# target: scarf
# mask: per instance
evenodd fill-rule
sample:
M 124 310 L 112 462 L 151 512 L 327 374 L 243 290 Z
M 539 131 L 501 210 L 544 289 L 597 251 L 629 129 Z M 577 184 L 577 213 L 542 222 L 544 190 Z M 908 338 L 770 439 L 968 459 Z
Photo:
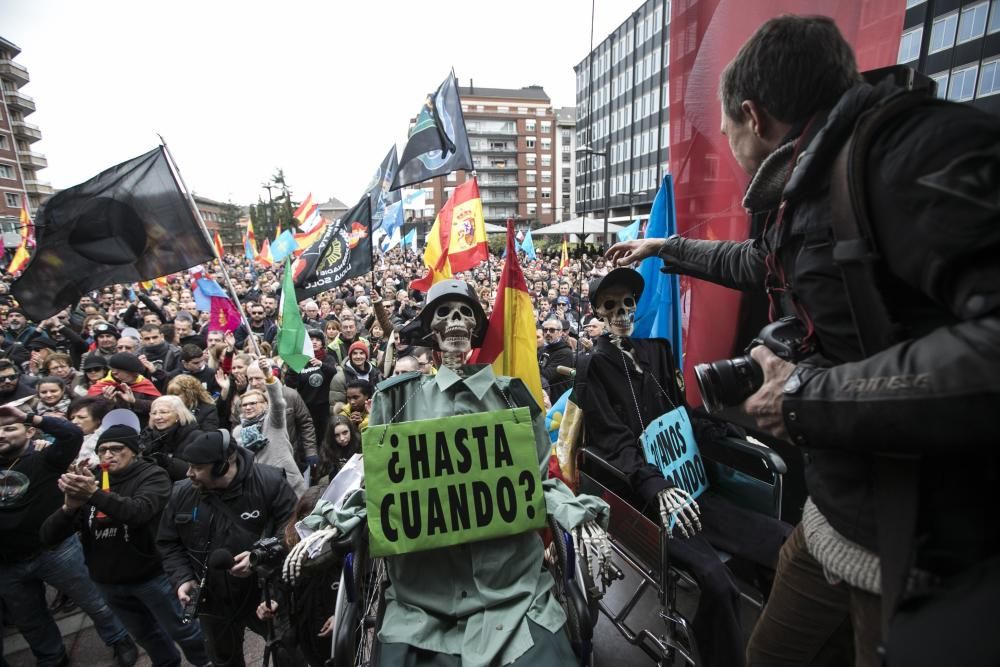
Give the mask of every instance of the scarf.
M 241 418 L 240 444 L 245 448 L 255 453 L 260 451 L 268 445 L 268 440 L 263 433 L 263 422 L 268 413 L 264 412 L 259 416 L 251 419 Z
M 67 413 L 69 405 L 71 401 L 71 397 L 65 394 L 55 405 L 48 405 L 39 400 L 36 406 L 36 412 L 40 415 L 45 415 L 53 413 L 59 413 L 67 417 Z

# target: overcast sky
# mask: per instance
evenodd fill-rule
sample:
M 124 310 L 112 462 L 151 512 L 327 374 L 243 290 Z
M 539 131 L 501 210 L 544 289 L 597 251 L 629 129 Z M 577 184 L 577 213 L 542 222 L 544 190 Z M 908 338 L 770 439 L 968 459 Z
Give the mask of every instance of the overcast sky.
M 40 126 L 44 138 L 32 148 L 48 156 L 49 166 L 38 175 L 58 189 L 74 185 L 108 167 L 152 149 L 163 134 L 190 188 L 203 196 L 247 205 L 266 193 L 259 187 L 281 166 L 297 200 L 311 191 L 321 201 L 332 195 L 350 204 L 357 199 L 393 140 L 401 152 L 409 119 L 453 66 L 462 85 L 515 88 L 541 84 L 557 107 L 575 104 L 574 65 L 587 56 L 590 40 L 591 0 L 423 0 L 342 0 L 269 2 L 202 0 L 148 1 L 0 0 L 0 35 L 22 48 L 16 61 L 29 69 L 31 81 L 22 90 L 36 100 L 37 111 L 25 120 Z M 594 39 L 596 44 L 639 6 L 641 0 L 597 0 Z

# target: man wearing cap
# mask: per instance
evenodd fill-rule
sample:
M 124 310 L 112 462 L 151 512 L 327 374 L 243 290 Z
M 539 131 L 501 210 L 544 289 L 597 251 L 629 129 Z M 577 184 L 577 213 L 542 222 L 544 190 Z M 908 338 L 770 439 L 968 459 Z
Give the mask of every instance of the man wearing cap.
M 152 401 L 161 395 L 151 381 L 141 374 L 145 369 L 141 361 L 134 355 L 126 353 L 116 353 L 108 358 L 109 374 L 89 387 L 87 395 L 92 396 L 102 395 L 114 403 L 116 407 L 129 409 L 136 413 L 144 429 Z
M 199 623 L 183 623 L 181 606 L 163 570 L 155 545 L 160 515 L 170 495 L 171 483 L 167 473 L 155 464 L 140 458 L 138 432 L 127 424 L 112 424 L 103 431 L 97 441 L 96 453 L 108 471 L 108 488 L 102 489 L 98 479 L 100 469 L 90 470 L 83 466 L 70 468 L 59 480 L 59 487 L 64 493 L 63 505 L 49 516 L 41 526 L 41 542 L 49 547 L 57 545 L 75 533 L 79 533 L 90 574 L 109 605 L 135 639 L 148 652 L 153 665 L 178 665 L 181 657 L 173 642 L 180 646 L 187 661 L 194 665 L 209 664 Z
M 108 359 L 113 355 L 117 353 L 117 343 L 120 333 L 117 327 L 107 322 L 95 322 L 92 327 L 95 348 L 84 355 L 83 361 L 92 356 L 100 356 Z
M 137 651 L 126 630 L 105 602 L 87 572 L 79 540 L 74 534 L 47 550 L 40 540 L 39 527 L 64 501 L 57 484 L 59 477 L 76 458 L 83 440 L 83 432 L 71 422 L 53 417 L 41 417 L 8 405 L 0 407 L 0 557 L 0 593 L 8 620 L 18 627 L 28 642 L 38 665 L 45 667 L 69 664 L 60 632 L 45 603 L 44 584 L 48 583 L 67 595 L 93 619 L 98 633 L 104 642 L 115 649 L 117 666 L 130 666 L 137 660 Z M 29 444 L 40 432 L 51 436 L 54 443 L 40 451 L 29 450 Z
M 281 469 L 263 464 L 255 464 L 252 452 L 236 445 L 236 440 L 221 431 L 207 431 L 192 439 L 185 447 L 184 456 L 190 464 L 186 479 L 175 484 L 163 513 L 156 542 L 166 573 L 181 604 L 187 604 L 200 581 L 204 581 L 198 610 L 210 657 L 214 665 L 243 665 L 243 635 L 247 627 L 259 634 L 265 634 L 264 624 L 256 618 L 256 608 L 261 599 L 261 592 L 249 561 L 251 546 L 261 538 L 279 536 L 294 510 L 296 498 Z M 218 564 L 227 560 L 224 550 L 235 560 L 228 569 Z M 279 665 L 284 662 L 279 651 Z

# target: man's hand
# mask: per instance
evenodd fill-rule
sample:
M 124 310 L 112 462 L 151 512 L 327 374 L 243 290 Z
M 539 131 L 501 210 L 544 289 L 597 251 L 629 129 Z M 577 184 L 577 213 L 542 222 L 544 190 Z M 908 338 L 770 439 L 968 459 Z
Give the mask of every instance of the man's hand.
M 259 603 L 256 612 L 257 619 L 264 620 L 276 617 L 278 603 L 273 600 L 267 600 L 269 601 Z
M 197 582 L 194 580 L 190 580 L 183 583 L 177 590 L 177 597 L 182 606 L 187 605 L 191 598 L 191 596 L 197 587 Z
M 71 499 L 82 504 L 86 503 L 99 488 L 98 482 L 91 472 L 84 467 L 80 467 L 77 472 L 70 471 L 60 476 L 58 483 L 59 489 L 64 493 L 67 500 Z
M 224 341 L 229 351 L 235 351 L 236 345 L 235 336 L 233 332 L 227 332 L 224 337 Z
M 262 357 L 257 362 L 260 369 L 264 375 L 266 380 L 270 380 L 273 376 L 271 363 L 269 359 Z
M 0 407 L 0 426 L 5 426 L 11 424 L 16 424 L 23 423 L 27 414 L 14 406 L 4 405 Z
M 250 561 L 250 551 L 245 551 L 234 557 L 235 564 L 229 569 L 229 573 L 233 576 L 241 578 L 249 577 L 252 572 Z
M 662 237 L 652 239 L 639 239 L 616 243 L 606 252 L 606 258 L 616 266 L 629 266 L 649 257 L 655 256 L 659 251 L 665 241 Z
M 126 384 L 122 383 L 122 389 L 115 391 L 115 396 L 119 398 L 127 404 L 132 405 L 136 402 L 136 398 L 130 386 Z
M 220 395 L 227 400 L 229 396 L 230 382 L 225 372 L 224 372 L 220 366 L 216 371 L 215 378 L 217 384 L 220 390 Z
M 149 361 L 145 354 L 143 354 L 138 356 L 139 361 L 142 363 L 148 375 L 152 375 L 156 371 L 156 367 L 153 363 Z
M 750 355 L 763 369 L 764 380 L 760 389 L 746 400 L 742 407 L 744 412 L 755 419 L 758 428 L 780 438 L 788 440 L 788 433 L 785 426 L 783 412 L 784 386 L 796 366 L 780 358 L 763 345 L 758 345 L 751 350 Z

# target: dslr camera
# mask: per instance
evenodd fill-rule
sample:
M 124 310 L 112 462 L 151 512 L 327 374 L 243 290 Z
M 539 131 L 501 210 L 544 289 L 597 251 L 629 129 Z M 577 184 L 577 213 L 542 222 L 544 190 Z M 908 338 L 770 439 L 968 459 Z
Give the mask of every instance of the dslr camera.
M 184 625 L 188 624 L 195 620 L 198 616 L 200 600 L 202 592 L 201 585 L 193 589 L 189 596 L 189 601 L 183 607 L 181 620 Z
M 284 546 L 279 538 L 275 537 L 261 538 L 251 546 L 249 558 L 250 565 L 259 575 L 269 576 L 281 566 L 286 554 Z
M 763 345 L 780 358 L 794 364 L 814 352 L 814 346 L 806 343 L 807 330 L 802 321 L 792 315 L 768 324 L 748 346 L 744 356 L 696 365 L 695 373 L 700 392 L 707 412 L 714 413 L 727 406 L 739 405 L 758 390 L 763 384 L 763 370 L 749 354 L 750 350 L 759 345 Z

